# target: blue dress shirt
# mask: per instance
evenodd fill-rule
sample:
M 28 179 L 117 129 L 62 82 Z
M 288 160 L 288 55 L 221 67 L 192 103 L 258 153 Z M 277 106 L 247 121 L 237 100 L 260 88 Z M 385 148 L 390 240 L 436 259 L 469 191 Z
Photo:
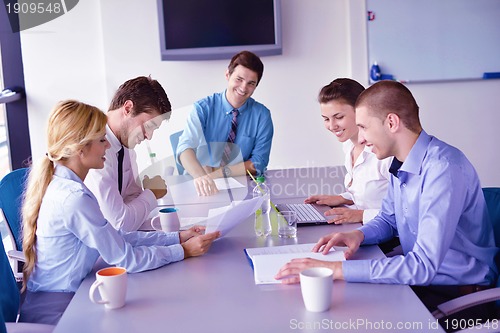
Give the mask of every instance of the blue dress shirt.
M 227 101 L 225 91 L 207 97 L 195 103 L 194 108 L 188 117 L 186 126 L 179 140 L 176 159 L 184 151 L 189 148 L 194 149 L 200 164 L 219 168 L 222 155 L 231 127 L 233 106 Z M 258 173 L 263 173 L 268 165 L 273 133 L 273 125 L 270 112 L 266 107 L 250 97 L 239 109 L 238 124 L 236 134 L 235 145 L 241 150 L 241 159 L 230 164 L 251 160 Z
M 113 228 L 111 224 L 106 221 L 101 212 L 96 198 L 73 171 L 61 165 L 56 165 L 55 173 L 43 198 L 37 223 L 36 239 L 37 262 L 27 285 L 29 291 L 76 292 L 82 281 L 91 271 L 99 255 L 107 264 L 125 267 L 129 273 L 153 269 L 184 258 L 184 252 L 182 247 L 179 243 L 179 232 L 170 233 L 156 232 L 120 232 Z
M 381 211 L 370 223 L 359 228 L 365 236 L 363 244 L 375 244 L 399 235 L 404 255 L 375 260 L 351 260 L 343 262 L 344 277 L 347 281 L 420 285 L 443 285 L 490 284 L 497 275 L 494 259 L 497 249 L 494 242 L 494 237 L 479 179 L 474 168 L 461 151 L 422 131 L 404 163 L 394 160 L 390 170 L 393 174 L 387 195 L 383 202 Z

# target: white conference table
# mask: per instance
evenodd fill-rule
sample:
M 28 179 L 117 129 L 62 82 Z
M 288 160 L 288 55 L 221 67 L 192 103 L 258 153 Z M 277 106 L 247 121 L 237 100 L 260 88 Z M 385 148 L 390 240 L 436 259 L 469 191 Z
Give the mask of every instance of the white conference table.
M 311 194 L 338 194 L 344 191 L 343 179 L 346 172 L 344 166 L 332 166 L 330 167 L 317 167 L 270 170 L 266 171 L 266 183 L 270 189 L 272 203 L 300 203 Z M 229 190 L 222 190 L 211 196 L 197 196 L 192 177 L 188 175 L 164 175 L 168 188 L 167 195 L 158 200 L 159 206 L 150 216 L 158 215 L 158 210 L 165 206 L 175 206 L 179 208 L 179 216 L 183 225 L 183 219 L 191 219 L 195 217 L 206 217 L 209 209 L 230 205 L 232 200 L 243 200 L 252 198 L 254 183 L 250 176 L 238 176 L 233 179 L 246 187 Z M 151 230 L 150 224 L 147 220 L 140 229 L 145 230 Z
M 321 167 L 299 168 L 272 170 L 267 170 L 265 174 L 266 178 L 266 184 L 269 186 L 272 200 L 291 199 L 302 199 L 314 194 L 337 194 L 344 191 L 343 179 L 346 172 L 344 166 L 333 166 L 329 167 Z M 168 191 L 167 195 L 158 201 L 160 205 L 180 205 L 230 203 L 230 196 L 235 200 L 241 200 L 251 198 L 252 194 L 253 182 L 249 176 L 238 176 L 233 179 L 246 187 L 242 188 L 232 189 L 230 194 L 227 190 L 219 191 L 216 195 L 208 196 L 197 196 L 192 177 L 188 175 L 165 175 L 164 178 L 168 186 Z
M 178 213 L 181 221 L 181 226 L 188 226 L 208 216 L 208 211 L 213 208 L 227 206 L 234 200 L 243 200 L 252 198 L 254 183 L 250 176 L 239 176 L 231 178 L 245 187 L 223 190 L 212 196 L 197 196 L 192 177 L 188 175 L 163 175 L 168 187 L 168 192 L 164 197 L 158 200 L 159 207 L 151 213 L 150 217 L 157 215 L 159 210 L 165 206 L 174 206 L 179 209 Z M 300 203 L 311 194 L 338 194 L 344 191 L 343 179 L 346 172 L 344 166 L 333 166 L 329 167 L 317 167 L 270 170 L 266 171 L 266 184 L 270 187 L 272 203 Z M 139 230 L 152 230 L 149 219 L 141 226 Z
M 84 280 L 54 331 L 56 333 L 121 332 L 299 332 L 336 331 L 348 332 L 397 331 L 443 331 L 409 286 L 393 285 L 350 283 L 335 280 L 331 309 L 323 313 L 312 313 L 305 310 L 300 292 L 300 285 L 255 285 L 252 269 L 243 250 L 248 247 L 272 246 L 299 243 L 314 243 L 323 235 L 330 232 L 351 230 L 358 225 L 336 225 L 300 227 L 296 239 L 282 239 L 274 235 L 265 239 L 256 237 L 253 228 L 253 219 L 249 218 L 230 232 L 227 236 L 215 242 L 207 254 L 168 265 L 155 270 L 128 275 L 127 301 L 125 307 L 115 310 L 107 310 L 101 305 L 93 304 L 88 297 L 90 286 L 95 279 L 95 270 L 105 266 L 103 262 L 98 263 L 91 274 Z M 383 254 L 377 246 L 361 247 L 354 259 L 381 258 Z M 201 214 L 209 204 L 189 205 L 192 214 Z M 285 200 L 282 196 L 274 200 Z

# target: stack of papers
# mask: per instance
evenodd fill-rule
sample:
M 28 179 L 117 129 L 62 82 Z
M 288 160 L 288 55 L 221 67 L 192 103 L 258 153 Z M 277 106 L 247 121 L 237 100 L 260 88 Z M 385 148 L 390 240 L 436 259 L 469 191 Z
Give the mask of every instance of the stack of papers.
M 254 271 L 255 284 L 274 284 L 281 283 L 280 279 L 275 281 L 274 277 L 278 272 L 280 268 L 293 259 L 300 258 L 310 258 L 327 261 L 341 261 L 345 260 L 344 253 L 346 247 L 333 247 L 328 254 L 316 253 L 311 251 L 315 244 L 315 243 L 309 244 L 288 245 L 272 247 L 250 248 L 245 249 L 245 253 L 251 261 Z

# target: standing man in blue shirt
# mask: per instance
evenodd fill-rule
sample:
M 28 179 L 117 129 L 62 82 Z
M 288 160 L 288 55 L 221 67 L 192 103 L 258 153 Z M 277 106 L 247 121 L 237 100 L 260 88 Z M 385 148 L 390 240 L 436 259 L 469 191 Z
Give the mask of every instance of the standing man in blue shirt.
M 333 245 L 348 246 L 345 256 L 348 260 L 358 249 L 360 245 L 381 243 L 395 236 L 399 236 L 404 254 L 388 258 L 368 260 L 350 260 L 330 263 L 311 259 L 293 261 L 283 266 L 276 277 L 286 283 L 298 282 L 298 273 L 304 269 L 315 266 L 327 266 L 334 270 L 334 279 L 344 279 L 351 282 L 385 283 L 394 284 L 455 286 L 457 297 L 468 289 L 461 286 L 472 286 L 474 290 L 489 286 L 494 280 L 497 274 L 494 258 L 497 252 L 492 229 L 480 183 L 475 169 L 462 152 L 426 133 L 422 128 L 418 116 L 419 108 L 410 91 L 403 85 L 394 81 L 380 81 L 364 91 L 356 102 L 356 122 L 359 128 L 359 141 L 365 143 L 379 159 L 394 156 L 390 171 L 392 175 L 388 192 L 383 202 L 381 211 L 371 222 L 354 231 L 345 233 L 333 233 L 320 239 L 312 251 L 326 253 Z
M 262 77 L 264 67 L 259 57 L 248 51 L 243 51 L 232 57 L 225 75 L 229 85 L 224 92 L 216 93 L 195 103 L 184 130 L 179 140 L 176 158 L 193 178 L 198 195 L 214 195 L 218 190 L 213 180 L 215 178 L 246 174 L 247 170 L 254 174 L 262 174 L 268 165 L 273 133 L 273 126 L 270 111 L 265 106 L 251 98 Z M 224 154 L 228 148 L 228 157 L 225 161 Z

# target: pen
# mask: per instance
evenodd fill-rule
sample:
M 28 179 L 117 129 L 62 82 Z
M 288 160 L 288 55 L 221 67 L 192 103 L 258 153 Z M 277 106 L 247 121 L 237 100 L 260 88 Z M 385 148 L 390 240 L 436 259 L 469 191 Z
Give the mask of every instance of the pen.
M 263 191 L 259 184 L 250 172 L 248 169 L 247 172 L 251 178 L 254 182 L 261 192 L 262 194 L 263 192 Z M 271 202 L 273 201 L 270 201 L 270 203 L 274 210 L 278 213 L 279 213 L 279 211 L 276 206 Z

